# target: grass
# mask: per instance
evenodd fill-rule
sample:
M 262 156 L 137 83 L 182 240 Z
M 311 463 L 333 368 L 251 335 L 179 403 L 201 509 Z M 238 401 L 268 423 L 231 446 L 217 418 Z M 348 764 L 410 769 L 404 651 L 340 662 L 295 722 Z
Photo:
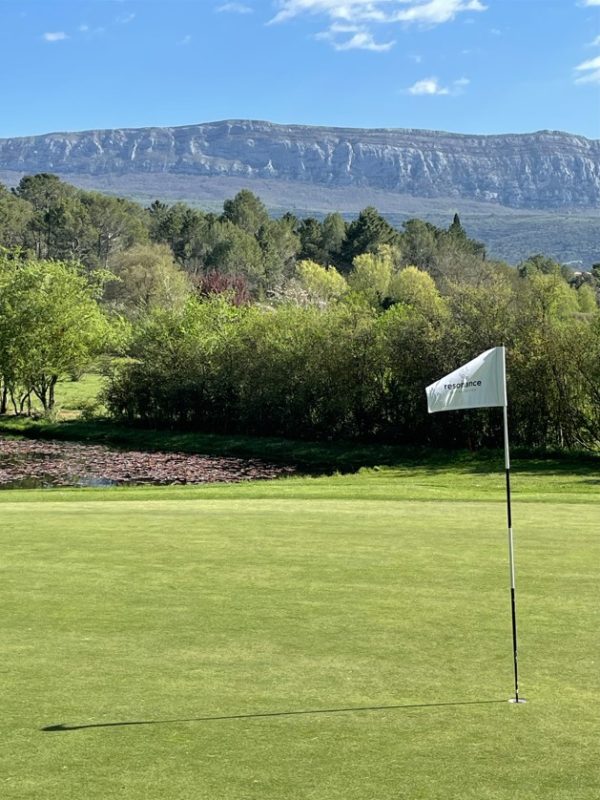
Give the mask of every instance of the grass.
M 100 391 L 104 388 L 105 380 L 102 375 L 95 373 L 85 373 L 78 381 L 66 380 L 59 381 L 56 388 L 56 399 L 58 414 L 78 415 L 81 411 L 82 407 L 96 399 Z
M 438 462 L 364 470 L 357 473 L 230 486 L 0 492 L 2 647 L 4 733 L 0 756 L 0 795 L 8 800 L 73 797 L 183 800 L 381 800 L 387 797 L 434 800 L 596 800 L 600 795 L 596 748 L 600 731 L 600 673 L 597 662 L 600 494 L 598 468 L 588 462 L 578 471 L 557 462 L 523 463 L 514 480 L 520 659 L 524 706 L 511 706 L 512 664 L 502 471 L 489 472 L 490 463 L 461 455 L 454 466 Z M 74 730 L 42 731 L 60 723 Z
M 95 402 L 99 393 L 104 386 L 105 380 L 99 373 L 86 373 L 76 381 L 66 378 L 61 380 L 57 383 L 55 392 L 56 396 L 55 416 L 59 419 L 68 420 L 79 418 L 83 408 Z M 33 395 L 32 408 L 40 415 L 43 410 L 40 401 Z
M 511 707 L 512 673 L 502 457 L 499 453 L 444 453 L 376 445 L 319 444 L 237 436 L 227 437 L 125 428 L 104 420 L 78 420 L 79 411 L 101 387 L 99 377 L 59 384 L 60 421 L 2 418 L 0 430 L 32 436 L 110 442 L 135 447 L 250 456 L 295 463 L 311 474 L 340 471 L 345 473 L 239 485 L 0 491 L 0 602 L 3 608 L 2 665 L 6 735 L 0 752 L 0 796 L 13 800 L 61 797 L 220 800 L 366 800 L 370 798 L 513 800 L 598 800 L 600 787 L 595 761 L 600 725 L 597 653 L 600 495 L 599 458 L 515 458 L 513 486 L 516 535 L 521 679 L 527 706 Z

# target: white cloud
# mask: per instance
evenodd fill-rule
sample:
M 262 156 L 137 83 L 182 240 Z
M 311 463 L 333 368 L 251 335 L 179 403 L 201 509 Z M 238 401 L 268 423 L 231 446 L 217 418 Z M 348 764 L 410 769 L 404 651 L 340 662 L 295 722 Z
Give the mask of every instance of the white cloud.
M 467 11 L 485 11 L 486 7 L 478 0 L 429 0 L 427 3 L 419 2 L 407 9 L 398 11 L 391 15 L 389 19 L 393 22 L 402 22 L 434 25 L 452 21 L 459 13 Z
M 377 52 L 384 52 L 388 51 L 394 46 L 395 42 L 391 41 L 386 43 L 376 43 L 372 34 L 367 32 L 357 32 L 350 39 L 345 42 L 338 42 L 334 43 L 334 48 L 339 51 L 358 49 L 367 50 Z
M 282 22 L 304 14 L 322 15 L 332 20 L 342 20 L 355 23 L 380 22 L 399 22 L 433 24 L 438 24 L 452 20 L 461 12 L 484 11 L 487 7 L 479 0 L 279 0 L 278 4 L 280 9 L 270 22 L 275 23 Z
M 354 33 L 363 31 L 365 29 L 360 26 L 344 23 L 333 23 L 329 29 L 329 33 Z
M 315 38 L 321 40 L 329 41 L 336 51 L 359 50 L 366 50 L 374 52 L 388 52 L 394 45 L 395 41 L 381 42 L 375 41 L 373 34 L 363 26 L 340 22 L 333 22 L 330 26 L 328 30 L 316 34 Z M 340 38 L 352 34 L 349 38 Z
M 583 0 L 582 5 L 587 6 L 600 6 L 600 0 Z
M 408 88 L 408 93 L 414 95 L 447 95 L 450 93 L 448 88 L 440 86 L 436 77 L 430 77 L 416 82 L 414 85 Z
M 310 15 L 326 19 L 330 27 L 317 37 L 328 40 L 336 50 L 363 49 L 375 51 L 387 51 L 396 43 L 392 41 L 377 43 L 372 26 L 387 24 L 417 25 L 423 27 L 428 27 L 449 22 L 462 12 L 486 11 L 486 7 L 481 0 L 277 0 L 278 11 L 268 24 L 279 24 L 304 15 Z M 335 34 L 339 34 L 341 25 L 351 26 L 355 35 L 345 41 L 340 41 Z
M 470 83 L 469 79 L 464 77 L 456 80 L 449 86 L 441 86 L 437 77 L 430 77 L 418 81 L 406 90 L 409 94 L 417 96 L 421 95 L 436 96 L 455 96 L 463 93 L 466 86 Z
M 69 38 L 67 34 L 61 31 L 62 32 L 47 32 L 43 34 L 43 39 L 48 42 L 56 42 L 65 40 Z
M 184 36 L 178 43 L 179 45 L 186 46 L 190 44 L 192 40 L 192 36 L 188 34 L 188 35 Z
M 134 20 L 136 15 L 134 14 L 136 13 L 130 13 L 128 14 L 121 15 L 115 19 L 118 24 L 128 24 Z
M 575 83 L 580 84 L 587 84 L 591 83 L 596 84 L 600 84 L 600 56 L 598 56 L 582 63 L 575 68 L 575 72 L 582 73 L 575 79 Z
M 600 46 L 600 35 L 598 35 L 595 39 L 588 44 L 588 46 L 593 47 L 595 47 Z
M 586 61 L 576 67 L 576 71 L 582 71 L 592 69 L 600 68 L 600 55 L 594 58 Z
M 333 20 L 338 20 L 362 22 L 373 19 L 375 14 L 380 17 L 380 12 L 376 12 L 376 7 L 390 0 L 277 0 L 280 9 L 270 23 L 283 22 L 303 14 L 324 15 Z
M 245 4 L 238 2 L 229 2 L 217 7 L 216 10 L 219 13 L 227 13 L 246 14 L 253 13 L 253 9 Z

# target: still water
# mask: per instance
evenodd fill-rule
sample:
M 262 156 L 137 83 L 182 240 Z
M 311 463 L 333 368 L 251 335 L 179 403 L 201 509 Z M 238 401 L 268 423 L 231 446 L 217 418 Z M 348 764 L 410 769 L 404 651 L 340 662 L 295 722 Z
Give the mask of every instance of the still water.
M 68 487 L 106 487 L 124 485 L 166 485 L 232 482 L 271 478 L 295 473 L 292 467 L 272 465 L 258 460 L 179 453 L 151 452 L 119 449 L 102 445 L 26 439 L 14 437 L 0 437 L 0 489 Z

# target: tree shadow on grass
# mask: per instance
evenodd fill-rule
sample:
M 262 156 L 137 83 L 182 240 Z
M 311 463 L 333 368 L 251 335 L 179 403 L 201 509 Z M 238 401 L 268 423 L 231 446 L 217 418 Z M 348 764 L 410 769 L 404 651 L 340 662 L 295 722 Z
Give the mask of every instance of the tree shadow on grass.
M 259 719 L 298 716 L 312 715 L 339 714 L 359 712 L 373 712 L 396 711 L 416 709 L 438 708 L 506 703 L 507 699 L 502 700 L 483 700 L 397 705 L 355 707 L 303 710 L 268 712 L 187 718 L 152 720 L 140 720 L 90 723 L 75 725 L 61 723 L 40 728 L 41 732 L 66 732 L 97 728 L 104 728 L 134 726 L 142 726 L 199 722 L 209 722 Z

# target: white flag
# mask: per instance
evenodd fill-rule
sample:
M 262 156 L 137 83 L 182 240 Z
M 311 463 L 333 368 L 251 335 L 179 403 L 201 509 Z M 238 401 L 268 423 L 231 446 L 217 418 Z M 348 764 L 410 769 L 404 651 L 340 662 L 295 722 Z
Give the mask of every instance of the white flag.
M 502 407 L 507 405 L 505 370 L 505 347 L 497 347 L 486 351 L 471 361 L 427 387 L 426 390 L 429 413 L 452 410 L 487 407 Z

